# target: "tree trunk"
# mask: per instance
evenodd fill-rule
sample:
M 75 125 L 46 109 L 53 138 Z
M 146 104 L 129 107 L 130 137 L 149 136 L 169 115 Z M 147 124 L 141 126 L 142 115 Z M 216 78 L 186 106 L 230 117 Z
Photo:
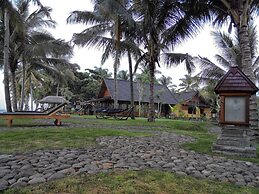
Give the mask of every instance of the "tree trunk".
M 25 87 L 26 73 L 26 69 L 25 60 L 23 60 L 22 69 L 22 84 L 21 93 L 21 97 L 20 110 L 22 111 L 24 108 L 25 92 Z
M 59 88 L 60 84 L 58 83 L 57 82 L 57 87 L 56 96 L 59 96 Z
M 8 112 L 12 112 L 11 103 L 10 93 L 9 78 L 9 73 L 10 69 L 9 58 L 10 40 L 10 34 L 9 23 L 10 17 L 9 13 L 7 9 L 5 9 L 4 18 L 4 25 L 5 27 L 4 32 L 5 30 L 4 39 L 4 85 L 5 93 L 6 111 Z
M 149 64 L 150 81 L 150 89 L 149 106 L 149 112 L 148 121 L 150 122 L 154 122 L 155 120 L 154 102 L 154 78 L 155 64 L 152 60 Z
M 117 62 L 115 62 L 114 67 L 114 107 L 115 109 L 118 108 L 118 88 L 117 73 Z
M 117 74 L 119 63 L 119 59 L 120 53 L 119 55 L 120 49 L 120 39 L 121 35 L 120 28 L 120 20 L 119 16 L 118 16 L 115 22 L 115 40 L 116 54 L 114 66 L 114 108 L 118 108 L 118 89 Z
M 13 110 L 16 111 L 17 111 L 17 94 L 16 81 L 16 77 L 15 70 L 12 70 L 11 73 L 11 82 L 12 96 L 12 100 Z
M 143 83 L 142 84 L 140 80 L 138 83 L 138 84 L 139 100 L 138 98 L 139 111 L 138 115 L 139 113 L 139 117 L 141 117 L 141 104 L 143 97 L 143 86 L 144 88 Z
M 133 78 L 132 65 L 132 61 L 130 52 L 128 49 L 128 53 L 129 69 L 130 83 L 131 99 L 131 107 L 134 107 L 134 93 L 133 82 Z M 131 113 L 131 119 L 135 119 L 135 107 Z
M 29 111 L 29 97 L 30 99 L 29 95 L 25 97 L 25 102 L 24 106 L 25 104 L 24 109 L 25 111 Z
M 254 83 L 256 82 L 256 80 L 255 76 L 253 72 L 252 61 L 251 50 L 249 40 L 248 31 L 248 27 L 243 25 L 238 31 L 238 37 L 241 50 L 241 54 L 242 58 L 241 57 L 242 70 L 250 80 Z
M 33 111 L 33 99 L 34 101 L 33 96 L 33 86 L 31 78 L 30 79 L 30 93 L 31 101 L 31 105 L 30 110 Z
M 241 50 L 242 70 L 251 81 L 256 84 L 256 79 L 253 71 L 252 64 L 251 48 L 250 47 L 248 32 L 248 26 L 247 21 L 244 21 L 242 20 L 240 25 L 238 25 L 238 38 Z M 250 122 L 250 129 L 256 133 L 258 134 L 258 116 L 256 99 L 256 95 L 252 95 L 250 99 L 250 109 L 249 116 Z

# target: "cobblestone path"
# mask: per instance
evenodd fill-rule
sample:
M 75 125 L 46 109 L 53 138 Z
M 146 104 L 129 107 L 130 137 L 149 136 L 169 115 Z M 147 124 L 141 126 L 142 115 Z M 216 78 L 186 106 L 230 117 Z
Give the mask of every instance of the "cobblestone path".
M 154 169 L 158 169 L 173 172 L 182 175 L 188 175 L 199 178 L 208 178 L 223 181 L 228 181 L 240 185 L 246 185 L 259 187 L 259 166 L 250 162 L 226 159 L 222 157 L 211 156 L 197 153 L 180 148 L 180 144 L 186 142 L 195 141 L 190 137 L 164 132 L 155 132 L 155 135 L 150 137 L 103 137 L 97 139 L 98 146 L 81 149 L 69 149 L 45 151 L 41 151 L 12 155 L 0 155 L 0 191 L 12 187 L 17 187 L 35 184 L 65 177 L 71 175 L 75 175 L 81 173 L 91 173 L 106 172 L 115 169 L 123 169 L 140 170 L 149 168 Z

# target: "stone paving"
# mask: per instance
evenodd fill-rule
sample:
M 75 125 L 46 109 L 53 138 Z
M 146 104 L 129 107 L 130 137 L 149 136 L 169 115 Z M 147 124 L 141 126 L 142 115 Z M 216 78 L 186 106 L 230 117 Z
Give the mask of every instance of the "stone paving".
M 150 137 L 102 137 L 97 139 L 98 146 L 82 149 L 69 149 L 41 151 L 12 155 L 0 155 L 0 191 L 9 188 L 36 184 L 82 173 L 91 173 L 106 172 L 117 169 L 128 169 L 132 170 L 153 169 L 157 169 L 167 171 L 174 172 L 180 175 L 189 175 L 198 178 L 207 178 L 222 181 L 232 182 L 238 185 L 243 185 L 259 187 L 259 166 L 250 162 L 226 159 L 223 157 L 210 156 L 205 154 L 200 154 L 180 148 L 180 144 L 186 142 L 195 141 L 191 137 L 164 132 L 155 132 L 155 135 Z

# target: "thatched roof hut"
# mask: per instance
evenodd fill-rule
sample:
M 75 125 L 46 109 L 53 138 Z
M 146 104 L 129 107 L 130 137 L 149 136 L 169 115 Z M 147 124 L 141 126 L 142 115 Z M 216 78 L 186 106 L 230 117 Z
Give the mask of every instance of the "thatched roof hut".
M 38 103 L 43 103 L 41 104 L 45 103 L 52 104 L 56 104 L 69 103 L 69 101 L 67 101 L 64 97 L 60 96 L 47 96 L 42 99 L 38 101 L 40 102 Z

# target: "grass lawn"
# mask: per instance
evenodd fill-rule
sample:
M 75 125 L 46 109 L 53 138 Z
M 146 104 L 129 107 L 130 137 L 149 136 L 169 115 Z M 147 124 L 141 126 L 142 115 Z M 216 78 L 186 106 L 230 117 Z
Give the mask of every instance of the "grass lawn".
M 94 175 L 83 174 L 78 176 L 70 177 L 42 184 L 35 186 L 16 189 L 11 189 L 4 192 L 4 194 L 41 194 L 45 193 L 88 194 L 111 194 L 109 193 L 120 194 L 125 193 L 129 194 L 133 193 L 140 194 L 147 194 L 151 193 L 158 194 L 207 194 L 205 193 L 214 194 L 231 194 L 229 193 L 238 194 L 259 194 L 259 189 L 248 187 L 239 187 L 231 184 L 218 182 L 209 180 L 201 180 L 185 176 L 179 176 L 172 173 L 166 172 L 146 170 L 147 171 L 119 171 L 108 173 L 101 173 Z
M 143 136 L 151 134 L 140 132 L 132 132 L 121 130 L 116 130 L 117 127 L 122 127 L 130 129 L 132 127 L 142 129 L 144 128 L 150 130 L 161 130 L 195 137 L 197 140 L 196 142 L 183 144 L 183 148 L 193 150 L 200 153 L 205 153 L 213 155 L 219 155 L 211 152 L 212 143 L 216 141 L 217 136 L 214 134 L 210 134 L 207 129 L 211 124 L 207 122 L 188 121 L 165 119 L 156 119 L 156 122 L 152 123 L 148 122 L 146 118 L 137 118 L 134 120 L 129 119 L 127 120 L 101 119 L 97 119 L 93 116 L 72 116 L 68 119 L 64 119 L 63 123 L 69 123 L 80 124 L 84 127 L 76 128 L 65 127 L 67 128 L 51 126 L 45 123 L 41 123 L 36 120 L 30 119 L 20 119 L 14 120 L 14 126 L 17 130 L 3 131 L 0 130 L 0 153 L 6 153 L 23 152 L 32 150 L 43 149 L 75 148 L 80 148 L 95 144 L 95 138 L 102 136 Z M 259 164 L 259 143 L 257 143 L 257 158 L 227 157 L 230 158 L 249 161 Z M 5 126 L 4 121 L 0 119 L 0 128 Z M 44 126 L 37 129 L 37 125 Z M 27 129 L 23 129 L 25 125 Z M 43 127 L 47 125 L 49 127 Z
M 150 123 L 145 119 L 139 118 L 135 120 L 130 119 L 126 121 L 97 119 L 93 117 L 84 117 L 73 116 L 62 123 L 76 123 L 81 125 L 81 127 L 69 127 L 69 124 L 65 127 L 56 127 L 41 123 L 36 120 L 22 119 L 15 120 L 14 127 L 9 130 L 1 130 L 5 126 L 3 120 L 0 120 L 0 153 L 11 153 L 22 152 L 43 149 L 81 148 L 95 144 L 95 138 L 103 136 L 146 136 L 151 135 L 150 133 L 121 130 L 115 128 L 122 127 L 128 129 L 138 129 L 161 130 L 195 137 L 197 141 L 193 143 L 187 143 L 182 145 L 185 149 L 189 149 L 204 153 L 215 155 L 210 149 L 212 144 L 216 139 L 216 135 L 207 133 L 207 129 L 210 124 L 205 122 L 201 122 L 181 121 L 165 119 L 157 119 L 155 123 Z M 230 184 L 226 184 L 207 180 L 201 180 L 183 176 L 178 176 L 168 172 L 150 171 L 141 171 L 137 172 L 127 171 L 121 172 L 103 173 L 95 175 L 82 175 L 68 178 L 30 187 L 6 190 L 5 193 L 13 193 L 17 194 L 22 193 L 87 193 L 154 193 L 233 193 L 259 193 L 258 189 L 247 187 L 238 187 Z M 246 160 L 259 163 L 259 144 L 257 144 L 258 158 L 245 159 L 236 157 L 234 159 Z
M 173 132 L 179 134 L 191 136 L 197 138 L 196 142 L 183 144 L 182 147 L 186 149 L 193 150 L 200 153 L 204 153 L 212 155 L 216 155 L 223 156 L 223 155 L 212 153 L 211 148 L 212 144 L 216 141 L 218 135 L 208 133 L 208 127 L 212 126 L 209 122 L 189 121 L 179 120 L 161 119 L 157 119 L 155 123 L 149 123 L 146 118 L 138 118 L 135 120 L 130 119 L 125 121 L 120 121 L 111 119 L 109 120 L 101 119 L 97 119 L 93 116 L 82 116 L 87 119 L 86 122 L 99 125 L 120 126 L 144 126 L 148 127 L 153 126 L 148 130 L 160 130 L 164 131 Z M 226 158 L 241 160 L 250 161 L 259 164 L 259 142 L 256 143 L 257 153 L 257 158 L 245 158 L 237 157 L 233 156 L 233 157 L 229 156 Z M 71 122 L 78 123 L 83 122 L 72 118 Z
M 108 129 L 98 129 L 76 128 L 62 128 L 57 127 L 53 128 L 43 128 L 35 129 L 37 128 L 18 130 L 6 131 L 0 132 L 0 153 L 8 153 L 23 152 L 42 149 L 51 149 L 74 148 L 81 148 L 86 147 L 91 145 L 95 145 L 95 140 L 97 137 L 106 136 L 144 136 L 149 135 L 148 133 L 136 132 Z
M 154 129 L 161 130 L 175 130 L 175 129 L 191 131 L 206 131 L 207 122 L 193 122 L 180 120 L 162 119 L 158 119 L 157 118 L 155 122 L 147 122 L 147 118 L 137 118 L 134 120 L 130 119 L 126 120 L 103 119 L 97 119 L 93 116 L 81 116 L 80 118 L 82 119 L 76 119 L 74 118 L 78 118 L 78 116 L 73 116 L 70 118 L 66 120 L 70 122 L 71 123 L 78 123 L 82 124 L 82 122 L 84 122 L 88 124 L 98 125 L 119 126 L 142 126 L 153 127 Z M 86 120 L 85 121 L 81 118 L 85 118 Z

